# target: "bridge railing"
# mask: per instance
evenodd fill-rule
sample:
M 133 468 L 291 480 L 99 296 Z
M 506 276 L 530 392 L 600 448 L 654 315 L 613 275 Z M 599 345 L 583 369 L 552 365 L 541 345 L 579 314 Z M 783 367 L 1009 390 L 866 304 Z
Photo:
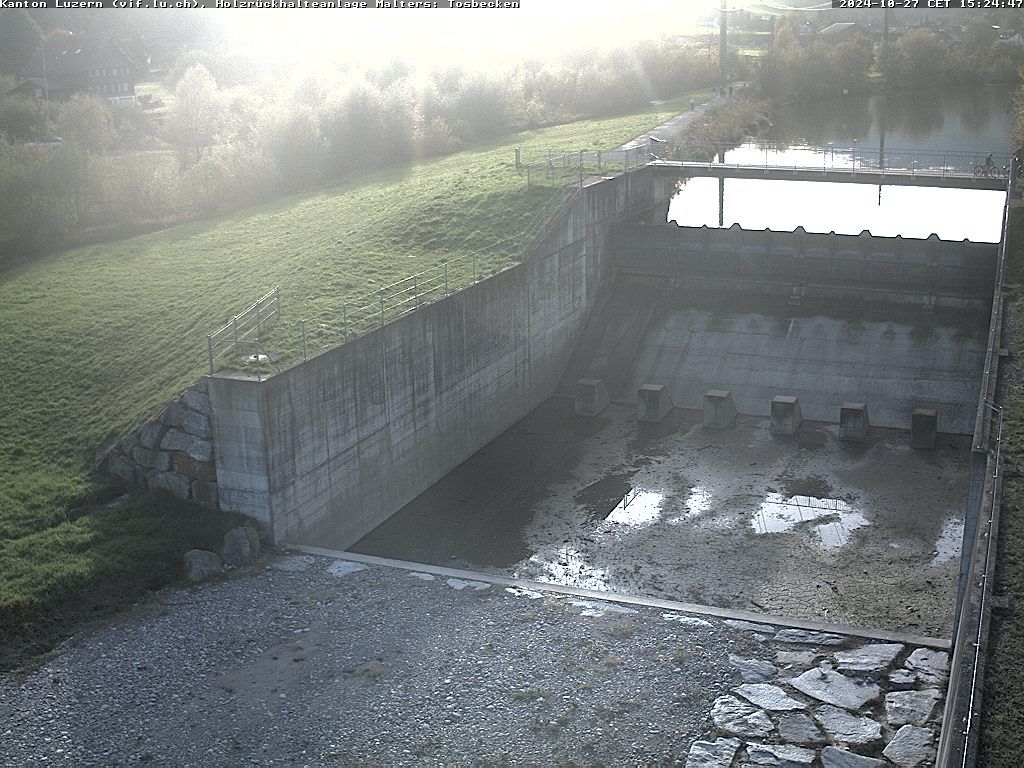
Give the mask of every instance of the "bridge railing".
M 978 175 L 1008 178 L 1012 165 L 1012 155 L 1006 152 L 990 153 L 981 152 L 894 148 L 831 144 L 821 145 L 797 145 L 767 142 L 737 145 L 675 143 L 666 150 L 666 159 L 741 167 L 763 167 L 767 169 L 820 169 L 826 171 L 856 173 L 860 171 L 907 174 L 923 173 L 950 176 L 974 176 Z
M 634 147 L 602 151 L 578 151 L 558 153 L 546 152 L 542 159 L 525 162 L 517 152 L 517 171 L 527 179 L 528 186 L 561 187 L 574 185 L 580 188 L 586 178 L 596 176 L 612 176 L 642 167 L 657 158 L 652 154 L 650 145 L 645 143 Z

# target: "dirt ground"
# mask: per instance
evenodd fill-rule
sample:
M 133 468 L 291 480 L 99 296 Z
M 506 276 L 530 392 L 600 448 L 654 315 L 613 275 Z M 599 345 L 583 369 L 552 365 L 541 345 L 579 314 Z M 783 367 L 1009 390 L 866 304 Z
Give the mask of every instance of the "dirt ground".
M 967 484 L 968 438 L 941 434 L 935 451 L 911 450 L 907 431 L 874 429 L 867 443 L 854 447 L 838 442 L 838 426 L 805 422 L 796 438 L 772 437 L 767 419 L 741 417 L 730 431 L 705 431 L 698 411 L 675 410 L 660 425 L 638 425 L 633 407 L 613 404 L 597 418 L 574 417 L 570 398 L 552 398 L 350 549 L 354 551 L 420 562 L 461 565 L 523 578 L 853 625 L 939 636 L 950 632 L 955 601 Z

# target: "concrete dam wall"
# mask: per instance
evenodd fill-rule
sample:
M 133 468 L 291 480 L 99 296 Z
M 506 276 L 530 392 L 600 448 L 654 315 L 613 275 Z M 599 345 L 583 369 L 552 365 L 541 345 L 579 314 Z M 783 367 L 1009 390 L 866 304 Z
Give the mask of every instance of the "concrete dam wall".
M 613 234 L 618 275 L 608 298 L 592 318 L 563 383 L 564 391 L 579 377 L 605 379 L 612 398 L 633 403 L 638 387 L 648 383 L 667 385 L 677 406 L 700 409 L 705 390 L 730 389 L 741 413 L 767 417 L 774 395 L 799 396 L 805 418 L 837 423 L 840 405 L 850 401 L 867 403 L 872 425 L 908 429 L 913 408 L 935 408 L 941 432 L 972 433 L 986 346 L 988 320 L 998 247 L 990 244 L 806 233 L 627 225 L 616 227 Z
M 209 378 L 220 508 L 249 515 L 266 526 L 275 539 L 345 547 L 359 539 L 553 394 L 601 289 L 612 271 L 610 226 L 652 206 L 651 174 L 642 170 L 584 188 L 560 220 L 524 262 L 260 382 L 247 376 L 219 375 Z
M 866 231 L 856 235 L 806 233 L 800 228 L 792 232 L 745 230 L 734 224 L 729 230 L 668 225 L 617 226 L 614 231 L 615 260 L 620 272 L 671 279 L 679 286 L 702 288 L 724 287 L 733 291 L 778 292 L 834 298 L 849 297 L 857 300 L 961 306 L 991 302 L 998 251 L 997 244 L 943 241 L 934 235 L 926 240 L 895 237 L 875 237 Z

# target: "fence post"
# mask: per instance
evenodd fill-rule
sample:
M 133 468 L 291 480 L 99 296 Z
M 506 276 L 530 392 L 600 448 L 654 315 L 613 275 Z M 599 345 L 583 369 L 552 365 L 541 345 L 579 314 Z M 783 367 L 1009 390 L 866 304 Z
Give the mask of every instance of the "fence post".
M 275 299 L 276 319 L 280 319 L 281 315 L 280 296 L 280 287 L 275 285 Z
M 603 171 L 602 158 L 602 151 L 598 149 L 597 154 L 597 164 L 599 172 Z
M 521 150 L 520 146 L 515 146 L 515 165 L 517 173 L 519 173 L 521 169 Z
M 213 348 L 212 335 L 207 335 L 208 343 L 209 370 L 211 377 L 214 373 L 214 361 Z
M 259 302 L 257 302 L 255 306 L 256 317 L 256 321 L 257 339 L 261 333 L 261 315 Z
M 304 362 L 308 358 L 307 351 L 307 342 L 306 325 L 306 321 L 302 319 L 301 324 L 302 338 L 303 354 L 303 358 Z
M 257 337 L 255 341 L 255 356 L 257 371 L 258 381 L 262 381 L 261 362 L 261 348 L 258 337 Z
M 347 305 L 343 303 L 342 308 L 343 332 L 344 336 L 344 340 L 348 341 L 347 340 L 349 336 L 349 331 L 347 319 Z
M 418 289 L 418 284 L 414 279 L 413 284 L 413 290 L 414 294 L 415 304 L 417 308 L 420 306 L 420 295 Z
M 238 316 L 236 315 L 232 318 L 234 333 L 234 344 L 235 354 L 238 355 L 239 338 L 237 322 Z
M 479 259 L 478 254 L 474 251 L 474 282 L 479 282 Z
M 382 326 L 385 322 L 385 304 L 384 289 L 381 289 L 379 296 L 380 303 L 381 321 Z
M 449 295 L 448 274 L 448 263 L 446 260 L 444 263 L 444 295 L 447 296 Z

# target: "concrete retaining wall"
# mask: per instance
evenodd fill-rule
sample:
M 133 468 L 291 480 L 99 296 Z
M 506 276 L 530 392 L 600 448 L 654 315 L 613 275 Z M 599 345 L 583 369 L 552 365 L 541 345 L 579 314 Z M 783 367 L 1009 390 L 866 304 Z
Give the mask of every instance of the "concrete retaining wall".
M 611 272 L 609 227 L 652 205 L 651 174 L 641 170 L 584 189 L 560 221 L 525 262 L 260 382 L 238 375 L 215 376 L 209 379 L 220 504 L 223 510 L 242 512 L 263 523 L 276 541 L 287 540 L 346 548 L 548 398 L 554 392 L 604 280 Z
M 961 306 L 966 302 L 991 301 L 998 248 L 997 244 L 941 241 L 936 235 L 924 240 L 872 236 L 866 231 L 857 236 L 809 233 L 800 228 L 793 232 L 747 231 L 736 225 L 728 229 L 682 227 L 671 225 L 616 226 L 614 233 L 616 262 L 621 272 L 671 279 L 677 286 L 693 288 L 728 286 L 731 290 L 778 291 L 800 286 L 810 295 L 915 303 L 933 302 L 944 306 Z

